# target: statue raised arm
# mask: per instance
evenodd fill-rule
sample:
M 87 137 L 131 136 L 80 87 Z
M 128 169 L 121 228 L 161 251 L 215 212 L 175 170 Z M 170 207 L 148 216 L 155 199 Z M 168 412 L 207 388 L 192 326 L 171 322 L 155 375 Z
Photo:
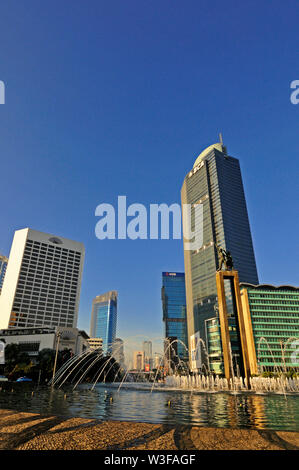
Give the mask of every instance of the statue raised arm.
M 230 252 L 225 250 L 219 246 L 215 243 L 216 249 L 217 249 L 219 266 L 218 270 L 222 270 L 223 265 L 224 263 L 225 269 L 226 270 L 232 270 L 233 266 L 233 260 L 231 255 Z

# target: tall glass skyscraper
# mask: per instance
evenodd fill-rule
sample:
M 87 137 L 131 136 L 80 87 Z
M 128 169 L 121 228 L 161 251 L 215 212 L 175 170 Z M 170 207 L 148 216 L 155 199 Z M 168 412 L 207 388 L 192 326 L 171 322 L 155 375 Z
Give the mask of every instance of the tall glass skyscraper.
M 189 341 L 191 335 L 199 334 L 206 344 L 206 320 L 217 317 L 217 295 L 215 273 L 218 267 L 218 258 L 216 244 L 231 252 L 234 263 L 234 267 L 239 273 L 239 281 L 258 284 L 258 278 L 250 228 L 240 168 L 239 160 L 227 155 L 226 149 L 221 142 L 210 146 L 203 151 L 196 160 L 192 169 L 185 178 L 181 192 L 181 203 L 191 205 L 191 228 L 196 231 L 203 230 L 203 244 L 201 248 L 194 250 L 184 250 L 186 286 L 187 318 Z M 199 203 L 203 205 L 203 226 L 196 227 L 194 205 Z M 229 286 L 226 286 L 228 302 L 230 297 Z
M 177 355 L 182 360 L 188 360 L 188 354 L 185 347 L 179 342 L 182 341 L 188 349 L 186 306 L 185 283 L 185 274 L 176 272 L 162 272 L 162 289 L 161 293 L 162 299 L 163 319 L 165 327 L 166 348 L 170 341 L 178 339 L 180 341 L 172 343 L 174 350 L 167 356 L 172 358 L 176 363 L 176 360 L 172 353 L 175 351 L 174 356 Z
M 145 367 L 149 367 L 151 370 L 153 361 L 152 360 L 152 342 L 150 341 L 143 341 L 143 349 L 144 353 Z
M 116 333 L 117 313 L 117 291 L 110 291 L 106 293 L 98 296 L 93 300 L 92 307 L 90 334 L 91 338 L 102 338 L 103 342 L 102 350 L 104 354 L 110 354 L 112 351 L 112 347 L 115 340 Z

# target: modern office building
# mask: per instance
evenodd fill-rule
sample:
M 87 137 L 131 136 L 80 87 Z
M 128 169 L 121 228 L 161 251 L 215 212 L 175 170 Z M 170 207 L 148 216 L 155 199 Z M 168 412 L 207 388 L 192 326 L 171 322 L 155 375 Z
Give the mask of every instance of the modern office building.
M 203 151 L 196 160 L 192 169 L 185 178 L 181 192 L 181 198 L 182 206 L 188 203 L 191 207 L 191 228 L 198 236 L 203 235 L 203 244 L 195 250 L 187 250 L 184 242 L 185 277 L 186 287 L 188 340 L 196 334 L 207 344 L 206 331 L 206 320 L 216 317 L 217 309 L 217 294 L 215 273 L 219 266 L 216 245 L 220 246 L 231 253 L 234 263 L 234 267 L 239 273 L 239 281 L 258 284 L 258 278 L 247 209 L 239 163 L 238 159 L 232 157 L 227 154 L 226 149 L 221 142 L 210 146 Z M 197 204 L 201 204 L 203 209 L 203 219 L 201 224 L 195 217 Z M 228 299 L 230 286 L 228 282 L 226 286 Z M 183 218 L 183 228 L 186 229 L 186 222 Z
M 152 369 L 153 365 L 152 352 L 152 342 L 150 341 L 144 341 L 143 343 L 143 347 L 145 364 L 145 368 L 147 371 Z
M 207 341 L 208 363 L 210 371 L 218 375 L 224 375 L 224 370 L 223 355 L 222 351 L 221 332 L 219 319 L 218 317 L 214 317 L 205 321 L 206 335 Z M 231 343 L 232 359 L 234 371 L 237 376 L 240 372 L 239 367 L 240 358 L 241 356 L 240 345 L 235 319 L 234 317 L 228 317 L 228 325 Z
M 6 271 L 8 260 L 8 258 L 0 254 L 0 295 L 1 293 L 1 292 L 3 284 Z
M 299 370 L 299 287 L 287 286 L 276 286 L 264 284 L 258 285 L 254 285 L 246 283 L 240 283 L 241 297 L 243 311 L 250 316 L 252 326 L 257 365 L 260 373 L 263 370 L 275 371 L 277 367 L 284 369 L 294 369 Z
M 103 354 L 111 354 L 112 350 L 112 346 L 115 340 L 117 319 L 117 291 L 110 291 L 106 293 L 98 296 L 93 299 L 92 306 L 90 337 L 95 338 L 102 338 L 103 342 Z
M 264 371 L 277 371 L 277 368 L 282 370 L 299 369 L 299 356 L 296 352 L 299 348 L 299 287 L 288 286 L 256 285 L 240 283 L 242 306 L 244 317 L 250 319 L 246 327 L 252 329 L 253 340 L 254 360 L 257 366 L 256 373 Z M 210 370 L 217 374 L 224 374 L 220 325 L 218 317 L 206 320 L 206 334 L 208 346 Z M 241 352 L 234 317 L 228 317 L 234 372 L 238 373 L 237 367 Z
M 188 354 L 187 350 L 188 346 L 187 327 L 186 306 L 185 277 L 184 273 L 174 272 L 162 272 L 162 288 L 161 292 L 164 328 L 165 332 L 165 351 L 168 351 L 167 357 L 176 364 L 179 360 L 188 361 Z M 170 347 L 170 341 L 172 345 Z
M 84 258 L 84 245 L 78 242 L 27 228 L 15 232 L 0 298 L 0 329 L 14 328 L 45 327 L 59 326 L 76 328 L 77 323 L 82 273 Z
M 115 339 L 112 346 L 112 355 L 116 361 L 119 365 L 123 366 L 125 361 L 124 350 L 124 344 L 123 340 L 119 338 L 115 338 Z
M 144 356 L 144 351 L 134 351 L 133 354 L 133 369 L 139 371 L 144 371 L 145 367 Z
M 85 331 L 76 328 L 54 327 L 36 327 L 34 328 L 17 328 L 0 330 L 0 341 L 4 342 L 7 345 L 12 343 L 17 344 L 20 346 L 21 351 L 27 353 L 33 361 L 37 358 L 39 352 L 43 349 L 51 349 L 55 350 L 58 345 L 59 352 L 69 348 L 75 356 L 88 349 L 88 336 Z

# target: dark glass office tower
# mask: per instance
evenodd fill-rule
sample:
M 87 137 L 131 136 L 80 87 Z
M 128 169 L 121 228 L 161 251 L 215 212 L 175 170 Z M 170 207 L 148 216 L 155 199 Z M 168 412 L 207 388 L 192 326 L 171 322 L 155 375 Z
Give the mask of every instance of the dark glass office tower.
M 184 343 L 188 349 L 186 306 L 185 283 L 185 277 L 184 273 L 170 272 L 162 272 L 162 297 L 163 319 L 165 327 L 165 336 L 166 340 L 165 345 L 166 349 L 170 341 L 178 339 Z M 170 354 L 168 355 L 176 364 L 178 360 L 176 354 L 181 360 L 188 361 L 188 354 L 185 347 L 179 342 L 174 342 L 172 348 L 169 348 Z
M 117 317 L 117 291 L 110 291 L 106 293 L 98 296 L 93 300 L 92 307 L 92 311 L 90 333 L 91 338 L 102 338 L 103 342 L 102 350 L 104 354 L 111 354 L 113 344 L 115 341 Z
M 234 267 L 239 273 L 239 281 L 258 284 L 258 278 L 250 228 L 241 174 L 239 160 L 228 155 L 222 143 L 217 143 L 206 148 L 195 161 L 193 168 L 186 176 L 181 191 L 181 204 L 191 204 L 191 229 L 197 231 L 203 229 L 203 245 L 194 251 L 184 249 L 188 334 L 190 343 L 190 336 L 198 332 L 207 345 L 205 321 L 217 316 L 217 295 L 215 273 L 218 267 L 218 258 L 216 244 L 229 251 L 233 257 Z M 196 227 L 194 218 L 195 212 L 193 205 L 201 202 L 203 206 L 203 226 Z M 229 303 L 230 293 L 227 293 Z

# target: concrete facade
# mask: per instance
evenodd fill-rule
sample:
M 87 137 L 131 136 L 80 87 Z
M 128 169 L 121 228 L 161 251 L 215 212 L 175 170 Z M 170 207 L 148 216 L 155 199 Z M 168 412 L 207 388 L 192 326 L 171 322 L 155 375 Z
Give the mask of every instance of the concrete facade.
M 56 349 L 58 338 L 58 332 L 60 335 L 58 349 L 61 351 L 65 349 L 71 349 L 74 355 L 80 354 L 89 347 L 88 342 L 88 335 L 83 331 L 73 328 L 56 327 L 52 328 L 47 327 L 41 328 L 24 328 L 0 330 L 0 341 L 3 341 L 6 345 L 11 344 L 19 344 L 24 352 L 28 353 L 31 358 L 34 359 L 42 349 Z
M 56 326 L 70 327 L 75 328 L 77 323 L 82 274 L 84 258 L 84 244 L 27 228 L 15 232 L 0 299 L 0 328 L 4 329 L 9 328 Z

